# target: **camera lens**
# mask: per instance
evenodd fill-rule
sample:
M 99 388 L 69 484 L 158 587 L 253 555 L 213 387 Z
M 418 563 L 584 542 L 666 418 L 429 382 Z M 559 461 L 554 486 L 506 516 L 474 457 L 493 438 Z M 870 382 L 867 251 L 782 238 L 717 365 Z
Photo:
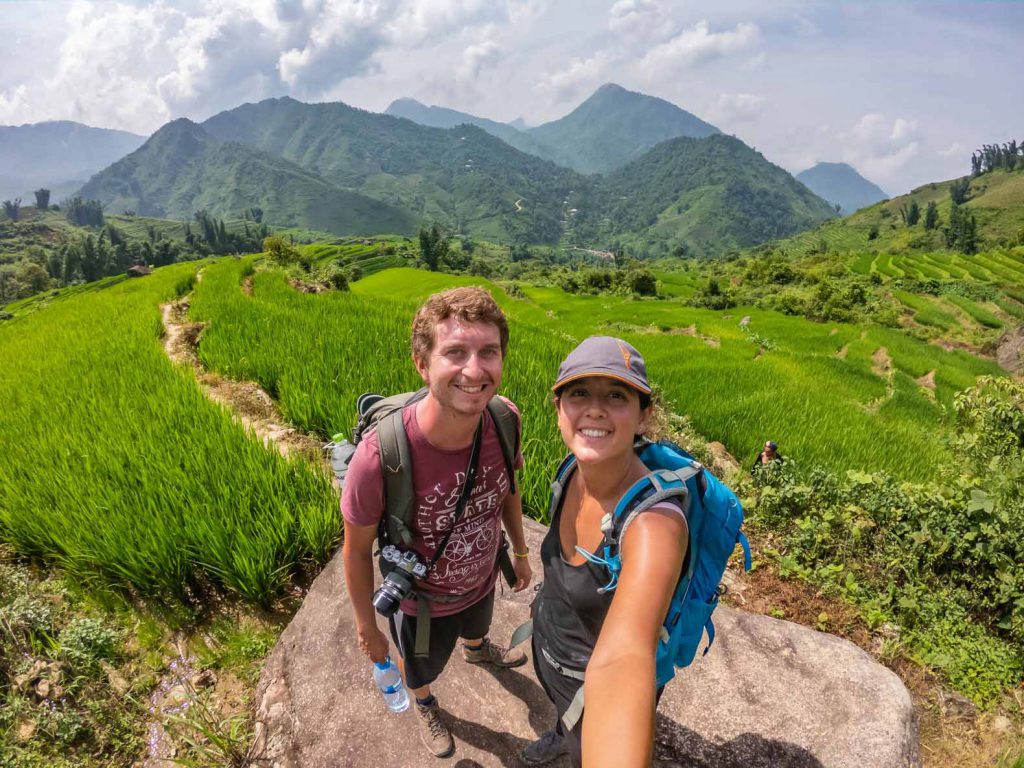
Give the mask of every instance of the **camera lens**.
M 411 593 L 412 582 L 409 576 L 399 569 L 395 569 L 386 576 L 383 583 L 373 596 L 373 604 L 376 611 L 384 617 L 391 617 L 397 610 L 402 600 L 406 598 Z
M 390 582 L 386 581 L 374 594 L 372 600 L 373 605 L 378 614 L 386 618 L 391 617 L 398 610 L 402 597 Z

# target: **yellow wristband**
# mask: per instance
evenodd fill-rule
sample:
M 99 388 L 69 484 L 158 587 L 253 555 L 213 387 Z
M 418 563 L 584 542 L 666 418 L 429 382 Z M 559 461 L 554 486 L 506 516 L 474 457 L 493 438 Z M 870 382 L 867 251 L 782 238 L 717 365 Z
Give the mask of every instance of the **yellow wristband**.
M 527 558 L 529 554 L 529 548 L 527 547 L 525 551 L 522 553 L 515 552 L 513 549 L 513 556 L 517 557 L 518 558 Z

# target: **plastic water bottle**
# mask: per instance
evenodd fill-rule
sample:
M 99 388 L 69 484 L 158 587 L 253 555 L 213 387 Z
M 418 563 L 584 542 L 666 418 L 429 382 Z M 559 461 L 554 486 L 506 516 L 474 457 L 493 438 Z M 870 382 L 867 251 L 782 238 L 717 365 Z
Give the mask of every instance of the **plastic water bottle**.
M 385 702 L 389 709 L 396 713 L 405 711 L 409 706 L 409 696 L 397 667 L 388 656 L 383 664 L 374 663 L 373 678 L 384 697 Z

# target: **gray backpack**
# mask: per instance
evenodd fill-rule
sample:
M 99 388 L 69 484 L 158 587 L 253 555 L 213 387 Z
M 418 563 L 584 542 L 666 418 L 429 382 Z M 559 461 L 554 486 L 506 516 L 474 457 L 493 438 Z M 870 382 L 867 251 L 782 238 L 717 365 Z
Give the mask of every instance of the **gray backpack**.
M 342 486 L 357 445 L 371 428 L 376 426 L 384 488 L 385 510 L 378 528 L 378 554 L 390 543 L 404 550 L 411 548 L 413 541 L 411 529 L 415 500 L 410 449 L 402 418 L 403 408 L 425 398 L 428 389 L 422 389 L 386 397 L 373 393 L 362 394 L 357 401 L 358 420 L 351 433 L 351 440 L 340 439 L 338 434 L 326 447 L 334 474 Z M 519 418 L 503 399 L 496 396 L 488 402 L 487 409 L 494 422 L 510 482 L 510 492 L 515 493 L 515 458 L 519 451 Z M 416 642 L 416 655 L 425 655 L 428 639 L 427 600 L 419 600 L 420 612 Z M 498 565 L 510 587 L 516 583 L 516 577 L 506 545 L 499 548 Z M 379 562 L 382 573 L 386 574 L 395 566 L 381 558 Z

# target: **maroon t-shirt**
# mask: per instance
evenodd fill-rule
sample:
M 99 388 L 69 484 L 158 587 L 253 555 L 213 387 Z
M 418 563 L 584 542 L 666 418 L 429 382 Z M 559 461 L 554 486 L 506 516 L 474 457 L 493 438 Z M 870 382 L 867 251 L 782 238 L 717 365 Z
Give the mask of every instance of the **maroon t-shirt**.
M 416 586 L 419 592 L 461 597 L 453 602 L 431 601 L 431 616 L 444 616 L 459 612 L 486 596 L 493 587 L 497 576 L 495 565 L 501 537 L 501 510 L 511 487 L 495 424 L 486 410 L 474 489 L 441 557 Z M 472 447 L 456 450 L 443 450 L 432 445 L 420 429 L 414 404 L 403 409 L 403 421 L 411 452 L 415 498 L 414 515 L 411 527 L 414 537 L 413 546 L 427 564 L 451 525 L 463 485 Z M 377 525 L 384 511 L 384 486 L 380 464 L 378 439 L 375 428 L 367 434 L 358 446 L 348 469 L 342 495 L 342 511 L 345 522 L 360 526 Z M 406 613 L 416 614 L 416 600 L 405 600 L 400 608 Z M 521 451 L 514 460 L 515 470 L 523 466 Z M 518 410 L 506 400 L 518 416 Z

